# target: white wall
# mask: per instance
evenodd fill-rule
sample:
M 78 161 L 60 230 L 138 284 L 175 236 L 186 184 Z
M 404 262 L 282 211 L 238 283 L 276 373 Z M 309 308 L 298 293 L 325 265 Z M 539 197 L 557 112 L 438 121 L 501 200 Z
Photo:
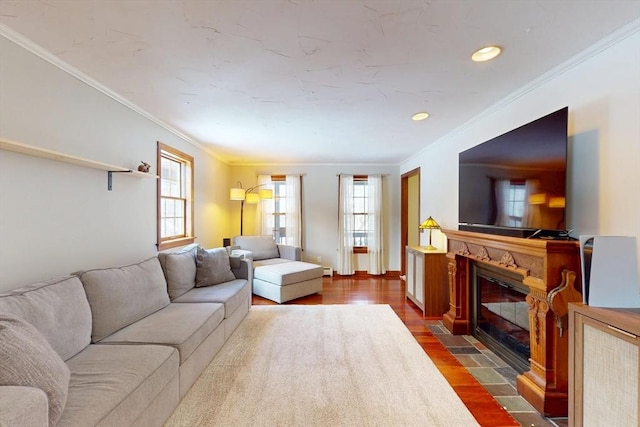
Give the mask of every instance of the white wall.
M 323 265 L 337 268 L 338 229 L 338 174 L 384 174 L 384 191 L 385 203 L 384 222 L 386 243 L 383 249 L 387 255 L 386 269 L 400 271 L 400 179 L 397 166 L 306 165 L 288 166 L 268 165 L 270 166 L 233 166 L 231 172 L 231 182 L 241 181 L 245 189 L 257 184 L 257 174 L 303 174 L 303 225 L 304 229 L 303 244 L 303 259 L 317 264 L 319 256 Z M 244 235 L 259 234 L 255 215 L 255 206 L 245 205 L 245 213 L 243 225 Z M 239 234 L 240 210 L 240 201 L 231 207 L 234 235 Z M 367 271 L 366 255 L 357 255 L 355 270 Z
M 107 176 L 106 172 L 0 150 L 0 291 L 85 269 L 132 263 L 156 254 L 156 180 L 114 175 L 114 191 L 107 191 Z M 0 36 L 0 137 L 105 163 L 134 168 L 143 160 L 153 165 L 152 172 L 156 173 L 156 141 L 161 141 L 194 156 L 195 170 L 195 232 L 198 242 L 208 247 L 221 246 L 223 237 L 229 233 L 228 166 L 187 141 L 5 38 Z
M 434 216 L 444 228 L 457 229 L 458 153 L 521 125 L 565 106 L 569 107 L 569 168 L 567 224 L 574 236 L 585 234 L 621 235 L 636 236 L 640 259 L 640 77 L 640 29 L 637 21 L 574 60 L 542 77 L 447 136 L 428 146 L 421 152 L 401 165 L 401 173 L 421 166 L 421 208 L 422 216 L 428 213 Z
M 230 237 L 239 232 L 239 204 L 228 200 L 228 189 L 239 179 L 247 186 L 256 182 L 256 173 L 304 173 L 306 244 L 305 259 L 315 261 L 318 255 L 335 267 L 337 242 L 337 173 L 387 173 L 388 212 L 386 221 L 388 270 L 400 270 L 400 174 L 421 166 L 420 219 L 431 215 L 445 228 L 457 228 L 457 155 L 462 151 L 568 104 L 570 113 L 570 196 L 567 222 L 574 235 L 592 233 L 640 236 L 640 69 L 640 36 L 637 22 L 632 35 L 584 59 L 561 73 L 551 73 L 425 149 L 398 167 L 355 166 L 307 166 L 229 167 L 189 142 L 0 36 L 0 137 L 112 164 L 134 167 L 142 160 L 153 163 L 158 139 L 196 157 L 196 240 L 207 247 L 219 246 L 223 237 Z M 82 269 L 111 266 L 135 261 L 155 254 L 155 181 L 115 176 L 113 192 L 106 191 L 106 172 L 0 151 L 0 291 Z M 434 245 L 444 247 L 443 235 L 434 231 Z M 421 244 L 426 244 L 427 234 L 421 234 Z

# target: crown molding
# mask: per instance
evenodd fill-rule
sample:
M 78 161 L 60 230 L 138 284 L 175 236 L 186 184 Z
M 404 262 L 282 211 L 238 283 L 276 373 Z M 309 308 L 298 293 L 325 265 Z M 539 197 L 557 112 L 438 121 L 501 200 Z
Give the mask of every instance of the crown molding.
M 171 126 L 99 82 L 72 66 L 41 46 L 19 33 L 4 24 L 0 23 L 0 35 L 44 60 L 93 88 L 104 94 L 133 111 L 175 135 L 186 142 L 204 151 L 218 160 L 228 165 L 230 163 L 222 158 L 208 147 L 195 140 L 186 134 Z
M 403 164 L 418 158 L 426 152 L 430 146 L 449 139 L 462 132 L 476 123 L 501 110 L 522 97 L 561 75 L 571 70 L 586 61 L 596 56 L 616 44 L 632 36 L 640 31 L 640 17 L 610 34 L 587 48 L 578 54 L 549 70 L 519 89 L 511 93 L 480 113 L 461 125 L 457 127 L 413 155 L 401 162 Z

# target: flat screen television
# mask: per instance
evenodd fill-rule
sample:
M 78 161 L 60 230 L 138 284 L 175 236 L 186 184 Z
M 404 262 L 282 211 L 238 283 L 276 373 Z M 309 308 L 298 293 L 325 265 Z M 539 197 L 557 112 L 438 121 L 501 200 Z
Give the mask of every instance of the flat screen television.
M 568 106 L 459 153 L 459 229 L 463 230 L 520 237 L 568 238 L 565 221 Z

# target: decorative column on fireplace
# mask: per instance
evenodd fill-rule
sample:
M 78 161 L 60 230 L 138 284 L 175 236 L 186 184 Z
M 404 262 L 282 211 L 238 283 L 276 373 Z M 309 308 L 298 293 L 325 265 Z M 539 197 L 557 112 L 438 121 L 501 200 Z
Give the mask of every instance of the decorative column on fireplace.
M 579 243 L 574 241 L 528 239 L 452 230 L 443 230 L 448 239 L 448 270 L 450 311 L 443 316 L 443 324 L 454 334 L 472 334 L 473 315 L 478 309 L 471 306 L 477 299 L 472 290 L 476 281 L 476 266 L 486 266 L 490 270 L 500 271 L 522 282 L 523 288 L 527 290 L 526 303 L 528 310 L 530 358 L 528 370 L 517 377 L 517 391 L 541 413 L 547 416 L 566 416 L 568 412 L 568 334 L 566 326 L 567 303 L 580 297 L 580 284 L 575 273 L 580 272 Z M 560 288 L 564 290 L 570 288 L 572 292 L 559 293 Z

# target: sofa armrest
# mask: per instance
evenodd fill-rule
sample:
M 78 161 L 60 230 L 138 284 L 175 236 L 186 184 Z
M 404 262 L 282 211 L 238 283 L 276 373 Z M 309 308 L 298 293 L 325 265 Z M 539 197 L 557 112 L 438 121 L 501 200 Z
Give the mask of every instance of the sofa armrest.
M 230 253 L 230 257 L 237 257 L 237 258 L 253 260 L 253 254 L 251 251 L 238 248 L 234 248 Z
M 248 281 L 252 281 L 253 271 L 252 261 L 250 258 L 246 258 L 238 256 L 230 256 L 230 261 L 231 269 L 233 273 L 237 279 L 247 279 Z
M 9 427 L 20 426 L 48 426 L 48 401 L 45 392 L 35 387 L 19 386 L 0 386 L 0 425 Z
M 294 261 L 301 261 L 301 248 L 296 246 L 279 244 L 277 246 L 280 254 L 280 258 L 286 259 Z

